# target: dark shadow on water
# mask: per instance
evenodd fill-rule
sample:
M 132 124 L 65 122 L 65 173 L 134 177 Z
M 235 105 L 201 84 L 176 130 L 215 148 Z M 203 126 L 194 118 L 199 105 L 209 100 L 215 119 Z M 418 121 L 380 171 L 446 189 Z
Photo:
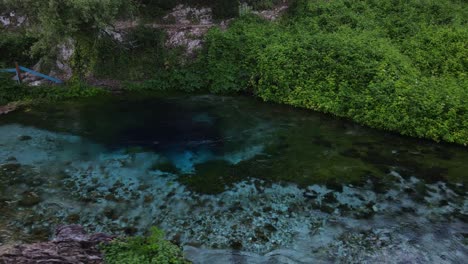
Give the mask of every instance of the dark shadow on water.
M 147 98 L 124 96 L 37 106 L 2 117 L 0 124 L 17 123 L 53 131 L 69 133 L 82 136 L 111 150 L 148 151 L 174 156 L 188 153 L 196 158 L 198 152 L 211 157 L 197 165 L 198 169 L 186 183 L 196 187 L 211 179 L 215 185 L 219 183 L 215 174 L 222 174 L 226 186 L 246 178 L 258 178 L 269 181 L 295 182 L 302 186 L 318 183 L 325 183 L 333 186 L 350 183 L 360 185 L 370 181 L 375 183 L 377 189 L 386 190 L 389 175 L 393 170 L 405 177 L 419 177 L 430 183 L 439 181 L 460 182 L 466 185 L 468 166 L 468 152 L 463 147 L 420 140 L 362 127 L 347 121 L 322 114 L 280 105 L 266 104 L 250 98 L 210 96 Z M 259 146 L 261 150 L 248 154 L 250 148 Z M 225 190 L 216 186 L 216 192 Z

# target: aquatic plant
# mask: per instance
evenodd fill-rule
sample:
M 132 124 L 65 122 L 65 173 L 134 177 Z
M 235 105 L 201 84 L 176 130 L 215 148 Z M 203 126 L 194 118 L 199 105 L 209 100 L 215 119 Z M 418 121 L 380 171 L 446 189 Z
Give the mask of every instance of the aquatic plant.
M 160 229 L 153 227 L 151 230 L 151 235 L 147 237 L 143 237 L 139 236 L 120 239 L 114 241 L 109 244 L 100 246 L 104 253 L 105 262 L 109 264 L 149 264 L 156 263 L 163 264 L 161 263 L 170 264 L 185 264 L 189 262 L 183 258 L 182 252 L 179 247 L 164 239 L 164 233 Z

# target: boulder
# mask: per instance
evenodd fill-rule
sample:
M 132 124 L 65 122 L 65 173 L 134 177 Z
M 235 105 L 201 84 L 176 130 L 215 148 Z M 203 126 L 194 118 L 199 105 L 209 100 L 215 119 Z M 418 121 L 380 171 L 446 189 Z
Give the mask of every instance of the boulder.
M 103 258 L 98 248 L 99 243 L 108 243 L 115 237 L 101 233 L 89 235 L 80 225 L 64 225 L 57 228 L 55 232 L 55 237 L 52 241 L 31 244 L 11 246 L 7 248 L 0 249 L 0 264 L 21 264 L 44 263 L 53 263 L 70 264 L 87 263 L 94 264 L 103 263 Z

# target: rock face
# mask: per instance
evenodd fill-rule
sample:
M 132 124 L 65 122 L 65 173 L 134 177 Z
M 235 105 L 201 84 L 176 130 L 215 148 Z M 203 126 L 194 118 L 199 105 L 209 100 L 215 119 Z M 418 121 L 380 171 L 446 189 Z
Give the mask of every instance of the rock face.
M 204 36 L 210 28 L 217 25 L 214 23 L 212 15 L 212 9 L 208 7 L 199 8 L 182 5 L 178 5 L 173 10 L 163 17 L 161 23 L 153 23 L 145 24 L 145 26 L 164 30 L 167 34 L 166 46 L 169 48 L 183 47 L 187 55 L 191 55 L 202 46 L 202 40 Z M 118 41 L 125 33 L 139 25 L 141 21 L 119 21 L 115 23 L 114 28 L 111 34 Z
M 26 17 L 18 15 L 14 12 L 5 12 L 0 14 L 0 28 L 17 28 L 23 26 L 26 20 Z
M 285 12 L 288 8 L 288 4 L 285 2 L 281 5 L 277 6 L 274 8 L 270 10 L 265 10 L 258 12 L 253 12 L 256 14 L 270 21 L 274 21 L 278 19 L 281 15 L 285 13 Z
M 70 264 L 87 263 L 95 264 L 98 263 L 103 263 L 102 256 L 97 247 L 101 243 L 106 243 L 111 241 L 115 237 L 100 233 L 89 235 L 80 225 L 68 225 L 64 226 L 59 226 L 56 230 L 55 237 L 52 241 L 26 245 L 19 245 L 4 249 L 0 249 L 0 264 L 7 264 L 54 263 Z
M 166 23 L 177 25 L 174 27 L 167 27 L 166 30 L 168 35 L 168 39 L 166 45 L 169 47 L 177 47 L 181 46 L 186 48 L 187 54 L 191 54 L 202 45 L 202 38 L 211 27 L 214 26 L 212 15 L 212 8 L 195 8 L 182 5 L 179 5 L 174 8 L 172 12 L 167 15 L 163 18 Z
M 178 5 L 166 15 L 162 19 L 159 23 L 153 23 L 145 24 L 146 27 L 158 28 L 164 30 L 167 34 L 166 47 L 171 48 L 182 48 L 189 57 L 195 54 L 203 45 L 203 39 L 210 28 L 218 26 L 225 30 L 232 19 L 221 21 L 214 21 L 211 7 L 193 7 L 185 5 Z M 56 47 L 57 57 L 55 62 L 49 72 L 43 72 L 49 75 L 67 82 L 72 77 L 73 73 L 71 65 L 71 59 L 75 51 L 75 41 L 68 39 Z M 112 36 L 117 42 L 124 42 L 125 36 L 130 30 L 140 25 L 141 21 L 136 20 L 132 21 L 118 21 L 111 27 L 105 29 L 102 33 Z M 0 14 L 0 28 L 7 28 L 28 27 L 26 17 L 18 15 L 13 12 L 4 12 Z M 277 19 L 284 13 L 288 6 L 286 2 L 269 10 L 258 11 L 252 12 L 268 20 L 273 21 Z M 23 82 L 32 86 L 37 86 L 49 83 L 49 81 L 43 79 L 27 73 L 23 73 Z M 117 87 L 121 84 L 110 83 L 106 80 L 95 80 L 92 76 L 88 76 L 92 85 L 101 85 L 111 87 Z M 42 72 L 44 69 L 42 60 L 32 67 L 35 71 Z
M 186 55 L 192 55 L 203 46 L 203 38 L 210 28 L 218 26 L 225 30 L 232 19 L 217 21 L 213 20 L 212 8 L 208 7 L 194 7 L 183 5 L 178 5 L 170 12 L 162 18 L 162 23 L 156 23 L 144 24 L 148 27 L 159 28 L 165 30 L 167 34 L 166 46 L 169 48 L 180 47 L 184 48 Z M 278 19 L 288 8 L 288 4 L 286 2 L 269 10 L 256 11 L 252 13 L 271 21 Z M 119 40 L 124 33 L 119 31 L 131 29 L 139 25 L 139 21 L 119 21 L 114 26 L 115 31 L 110 35 L 119 36 L 115 39 Z

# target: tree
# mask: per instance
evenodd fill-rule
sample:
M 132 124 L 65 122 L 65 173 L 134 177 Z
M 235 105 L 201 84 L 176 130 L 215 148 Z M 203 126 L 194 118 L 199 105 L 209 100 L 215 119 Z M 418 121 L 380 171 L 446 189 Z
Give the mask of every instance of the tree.
M 59 45 L 73 39 L 77 44 L 82 46 L 92 42 L 98 35 L 111 25 L 112 22 L 119 16 L 126 16 L 131 15 L 133 8 L 133 0 L 43 0 L 39 1 L 35 0 L 2 0 L 2 5 L 9 10 L 14 11 L 19 15 L 24 15 L 27 19 L 27 32 L 37 40 L 33 45 L 31 49 L 31 54 L 40 54 L 43 56 L 53 57 L 56 53 Z

